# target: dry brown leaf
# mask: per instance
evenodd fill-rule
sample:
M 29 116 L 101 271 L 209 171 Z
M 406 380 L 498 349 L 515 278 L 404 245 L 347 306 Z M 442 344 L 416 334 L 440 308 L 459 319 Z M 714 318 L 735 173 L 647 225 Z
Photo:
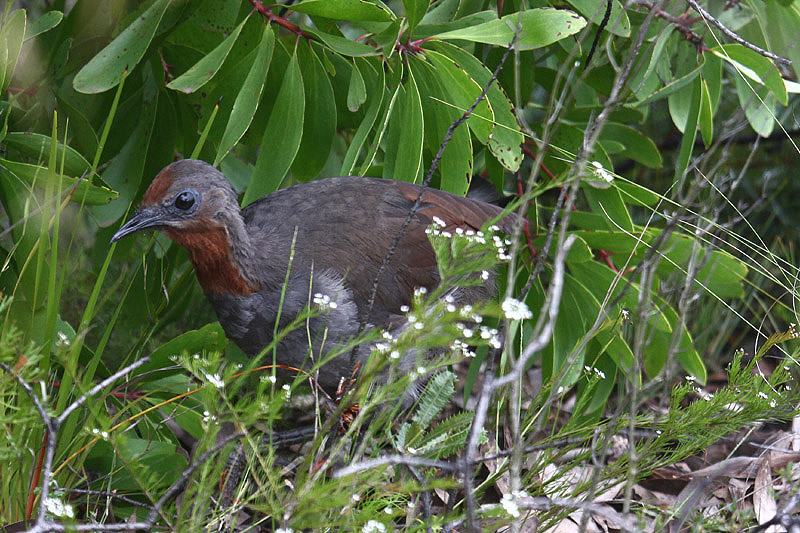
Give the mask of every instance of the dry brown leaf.
M 777 503 L 773 495 L 772 474 L 770 462 L 765 456 L 760 463 L 756 476 L 753 494 L 753 506 L 759 524 L 763 524 L 771 520 L 777 512 Z M 781 530 L 774 526 L 770 526 L 765 533 L 776 533 Z

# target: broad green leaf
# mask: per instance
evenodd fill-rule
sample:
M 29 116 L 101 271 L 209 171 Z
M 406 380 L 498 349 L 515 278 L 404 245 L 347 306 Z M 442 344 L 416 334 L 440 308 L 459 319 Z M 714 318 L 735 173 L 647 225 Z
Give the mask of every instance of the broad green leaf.
M 634 73 L 630 85 L 639 100 L 643 100 L 658 90 L 661 85 L 661 81 L 658 76 L 657 68 L 664 60 L 663 55 L 669 41 L 678 38 L 676 34 L 670 30 L 666 29 L 661 31 L 653 46 L 652 50 L 644 50 L 643 53 L 637 61 L 640 63 L 648 59 L 648 64 L 646 69 L 640 69 Z
M 9 132 L 5 138 L 4 142 L 27 157 L 35 158 L 43 161 L 45 156 L 49 153 L 52 144 L 51 137 L 36 133 L 26 132 Z M 59 161 L 60 162 L 63 153 L 65 158 L 64 163 L 64 172 L 69 175 L 77 176 L 81 176 L 89 169 L 90 165 L 88 161 L 78 152 L 69 146 L 59 143 L 57 148 Z
M 399 97 L 402 93 L 402 86 L 398 81 L 392 94 L 388 99 L 384 97 L 386 104 L 382 107 L 383 113 L 382 112 L 383 120 L 379 122 L 378 128 L 376 128 L 376 133 L 359 170 L 358 175 L 375 175 L 368 173 L 374 161 L 380 147 L 382 146 L 385 136 L 389 130 L 391 120 L 394 116 L 394 109 Z M 390 84 L 395 82 L 390 79 Z
M 441 84 L 436 71 L 429 63 L 412 58 L 409 62 L 409 68 L 413 69 L 420 92 L 425 122 L 425 146 L 433 157 L 437 154 L 446 133 L 452 123 L 460 117 L 461 113 L 441 102 L 448 93 Z M 452 137 L 444 150 L 439 165 L 440 189 L 463 196 L 467 192 L 472 175 L 473 158 L 471 138 L 468 127 L 458 127 L 452 133 Z
M 517 46 L 522 50 L 534 49 L 546 46 L 579 32 L 586 25 L 586 21 L 578 15 L 567 10 L 558 10 L 550 8 L 537 8 L 509 15 L 497 20 L 462 29 L 444 32 L 437 35 L 437 39 L 456 39 L 502 46 L 508 46 L 514 37 L 517 28 L 521 26 Z
M 25 34 L 26 16 L 26 11 L 23 9 L 19 9 L 10 14 L 0 32 L 0 50 L 2 50 L 0 57 L 0 94 L 4 94 L 10 82 L 16 66 L 24 39 Z
M 572 247 L 565 258 L 567 263 L 578 263 L 593 260 L 594 256 L 592 251 L 587 242 L 578 235 Z M 543 235 L 539 235 L 532 240 L 533 246 L 541 251 L 545 254 L 551 257 L 554 255 L 554 243 L 551 241 L 549 250 L 544 250 L 544 246 L 547 238 Z M 596 226 L 602 229 L 608 226 L 597 217 L 594 218 L 600 222 Z M 570 218 L 571 222 L 573 215 L 587 214 L 582 212 L 575 212 Z M 548 209 L 545 213 L 552 214 L 552 209 Z
M 241 31 L 250 16 L 248 14 L 241 22 L 221 43 L 183 74 L 166 85 L 168 88 L 189 94 L 194 92 L 208 82 L 217 73 L 233 47 Z
M 643 106 L 668 96 L 688 86 L 701 72 L 703 68 L 703 63 L 701 62 L 697 67 L 690 71 L 685 75 L 671 81 L 666 85 L 660 89 L 635 103 L 637 107 Z
M 60 177 L 62 192 L 72 191 L 70 199 L 71 201 L 88 205 L 102 205 L 107 204 L 118 197 L 118 193 L 106 187 L 93 184 L 88 180 L 65 175 Z M 44 178 L 52 175 L 46 167 L 0 159 L 1 166 L 29 185 L 45 186 Z
M 609 139 L 621 143 L 625 148 L 622 154 L 642 164 L 651 168 L 660 168 L 663 163 L 660 152 L 653 141 L 635 129 L 629 126 L 612 122 L 607 124 L 603 129 L 600 137 L 604 140 Z
M 571 125 L 560 124 L 551 138 L 550 148 L 545 155 L 543 162 L 555 176 L 568 172 L 572 168 L 575 158 L 583 143 L 584 136 L 583 131 Z M 592 156 L 592 160 L 589 164 L 593 166 L 596 161 L 604 169 L 613 169 L 613 165 L 602 146 L 597 145 Z
M 708 148 L 713 140 L 713 115 L 711 99 L 708 86 L 703 78 L 701 76 L 701 95 L 700 106 L 699 123 L 702 140 L 706 148 Z
M 432 25 L 445 23 L 451 21 L 456 14 L 461 0 L 441 0 L 431 9 L 426 12 L 420 24 L 429 26 Z
M 149 354 L 150 361 L 137 370 L 137 374 L 145 376 L 155 370 L 162 370 L 156 375 L 163 376 L 165 367 L 174 365 L 170 358 L 180 353 L 198 353 L 204 350 L 213 351 L 222 351 L 227 344 L 227 339 L 219 323 L 212 323 L 195 330 L 191 330 L 181 334 L 158 347 Z M 184 372 L 181 368 L 176 368 L 174 372 Z M 145 377 L 143 382 L 149 382 L 151 378 Z
M 497 12 L 490 10 L 467 14 L 463 17 L 452 20 L 451 17 L 444 19 L 445 12 L 440 12 L 441 17 L 435 22 L 428 23 L 428 20 L 432 14 L 437 13 L 439 9 L 445 5 L 445 3 L 440 3 L 428 13 L 417 27 L 414 35 L 415 39 L 430 38 L 446 32 L 473 27 L 480 24 L 497 20 Z
M 657 204 L 661 198 L 658 194 L 647 188 L 641 185 L 621 179 L 616 179 L 615 185 L 620 191 L 625 202 L 637 205 L 646 206 L 652 206 Z
M 512 172 L 516 172 L 519 168 L 522 161 L 521 146 L 524 140 L 515 116 L 513 112 L 513 106 L 496 80 L 489 88 L 486 94 L 494 116 L 494 125 L 488 141 L 488 147 L 497 160 L 506 168 Z M 433 44 L 440 51 L 452 59 L 456 65 L 464 69 L 471 78 L 482 88 L 488 84 L 492 76 L 491 72 L 473 55 L 455 46 L 442 42 Z
M 136 67 L 150 45 L 161 20 L 170 4 L 170 0 L 157 0 L 141 16 L 137 18 L 120 34 L 85 65 L 78 73 L 73 80 L 73 86 L 76 91 L 90 94 L 103 92 L 119 84 L 125 71 L 131 71 Z
M 582 189 L 593 212 L 606 216 L 609 229 L 622 229 L 632 232 L 634 228 L 633 222 L 620 193 L 616 188 L 601 189 L 585 185 Z
M 41 16 L 34 22 L 31 24 L 29 33 L 25 37 L 25 42 L 54 28 L 63 20 L 64 16 L 62 12 L 58 11 L 48 11 Z
M 645 369 L 650 377 L 654 378 L 662 369 L 669 355 L 669 344 L 674 326 L 677 322 L 675 313 L 668 304 L 653 294 L 652 307 L 649 311 L 648 329 L 643 353 L 645 360 Z M 598 301 L 602 301 L 617 274 L 607 266 L 595 261 L 570 266 L 577 279 L 584 280 L 584 286 L 593 292 Z M 683 327 L 680 336 L 680 340 L 675 355 L 685 370 L 702 382 L 706 380 L 706 371 L 701 359 L 693 347 L 688 331 Z M 609 311 L 612 316 L 618 316 L 624 308 L 633 312 L 637 309 L 640 287 L 635 282 L 618 283 L 609 300 L 616 303 L 614 308 Z
M 318 38 L 327 46 L 332 50 L 345 56 L 356 57 L 379 55 L 379 50 L 365 44 L 351 40 L 341 36 L 327 33 L 311 28 L 304 28 L 304 31 Z
M 708 291 L 720 298 L 737 298 L 743 295 L 742 281 L 746 278 L 748 270 L 744 264 L 727 253 L 719 250 L 704 250 L 699 259 L 704 262 L 696 277 L 698 290 Z M 636 235 L 617 231 L 604 231 L 597 229 L 590 231 L 577 231 L 576 234 L 580 236 L 594 249 L 600 249 L 615 255 L 621 262 L 633 255 L 633 264 L 640 260 L 658 236 L 658 230 L 652 230 L 642 233 L 638 227 Z M 657 266 L 658 275 L 665 277 L 675 274 L 683 276 L 686 265 L 692 252 L 694 241 L 691 237 L 677 233 L 672 235 L 662 247 L 662 257 Z
M 711 103 L 712 117 L 716 114 L 722 93 L 722 66 L 723 62 L 716 56 L 712 54 L 707 54 L 706 57 L 702 75 L 707 87 Z
M 421 101 L 419 91 L 412 72 L 409 68 L 407 78 L 391 120 L 386 140 L 386 154 L 383 171 L 383 177 L 387 178 L 412 182 L 418 182 L 421 173 L 422 153 L 423 140 L 425 135 Z
M 298 153 L 291 167 L 293 176 L 300 180 L 308 180 L 317 176 L 323 168 L 328 158 L 336 130 L 336 110 L 335 97 L 330 79 L 313 47 L 301 45 L 298 49 L 298 60 L 300 64 L 306 103 L 303 121 L 303 133 Z
M 625 10 L 618 0 L 611 0 L 612 4 L 611 13 L 605 30 L 622 37 L 629 37 L 631 28 L 629 19 Z M 595 0 L 568 0 L 568 3 L 574 7 L 576 11 L 596 24 L 600 24 L 604 17 L 606 10 L 606 1 L 599 2 Z
M 797 42 L 797 32 L 800 27 L 800 6 L 794 2 L 785 3 L 781 2 L 764 2 L 764 3 L 749 1 L 748 6 L 759 14 L 759 20 L 763 22 L 764 33 L 764 37 L 769 44 L 768 48 L 791 60 L 796 80 L 800 69 L 800 47 Z
M 310 15 L 323 17 L 335 20 L 364 21 L 389 21 L 395 18 L 392 13 L 381 5 L 365 0 L 304 0 L 298 3 L 287 6 L 291 10 Z
M 365 60 L 354 59 L 355 62 L 363 61 L 364 71 L 367 76 L 367 84 L 369 89 L 366 94 L 371 95 L 369 105 L 351 141 L 344 158 L 340 172 L 343 175 L 352 175 L 355 168 L 358 155 L 363 148 L 368 134 L 372 129 L 379 114 L 383 106 L 386 91 L 384 85 L 384 78 L 385 74 L 382 67 L 377 72 L 368 65 Z
M 242 137 L 250 125 L 252 121 L 260 100 L 271 61 L 275 40 L 274 33 L 271 26 L 265 25 L 261 41 L 258 45 L 256 57 L 252 68 L 248 74 L 235 100 L 213 164 L 217 167 L 234 146 Z
M 430 4 L 430 0 L 403 0 L 408 27 L 408 35 L 411 35 L 414 29 L 423 18 Z
M 735 79 L 737 97 L 741 106 L 750 125 L 756 133 L 765 138 L 770 136 L 776 124 L 777 120 L 775 116 L 775 96 L 764 86 L 755 86 L 744 79 L 740 76 L 736 76 Z
M 757 83 L 765 85 L 775 96 L 781 105 L 788 105 L 788 96 L 781 75 L 774 63 L 769 59 L 739 44 L 728 44 L 716 47 L 711 50 L 713 54 L 733 65 L 740 74 Z
M 445 55 L 432 51 L 426 51 L 426 56 L 436 69 L 439 80 L 443 87 L 447 88 L 448 97 L 445 102 L 454 106 L 456 110 L 463 114 L 466 110 L 470 108 L 482 91 L 480 85 L 466 72 L 464 68 Z M 479 141 L 483 144 L 487 144 L 494 127 L 494 115 L 489 101 L 485 98 L 474 110 L 466 122 Z
M 290 59 L 261 142 L 259 155 L 253 173 L 253 177 L 242 199 L 242 206 L 246 205 L 261 197 L 278 189 L 297 154 L 303 134 L 303 124 L 299 117 L 304 117 L 305 107 L 305 100 L 303 82 L 296 52 Z
M 691 100 L 689 104 L 687 118 L 677 162 L 676 175 L 680 177 L 687 169 L 693 151 L 697 133 L 697 128 L 700 114 L 701 96 L 701 80 L 698 76 L 693 82 Z
M 347 107 L 352 112 L 356 112 L 367 99 L 367 92 L 363 77 L 359 69 L 357 60 L 353 59 L 351 74 L 347 97 Z

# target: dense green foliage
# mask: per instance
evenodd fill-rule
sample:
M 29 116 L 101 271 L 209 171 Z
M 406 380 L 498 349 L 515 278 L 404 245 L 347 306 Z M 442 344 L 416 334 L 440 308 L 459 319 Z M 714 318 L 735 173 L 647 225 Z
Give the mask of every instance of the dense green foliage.
M 643 446 L 642 474 L 755 420 L 791 414 L 791 399 L 760 398 L 790 379 L 783 373 L 759 384 L 737 365 L 732 372 L 740 385 L 699 415 L 717 424 L 705 428 L 681 407 L 690 388 L 679 388 L 664 420 L 640 413 L 641 404 L 660 393 L 665 403 L 678 372 L 705 384 L 712 355 L 734 356 L 725 335 L 760 345 L 772 333 L 789 330 L 795 294 L 792 242 L 776 255 L 770 250 L 783 231 L 747 226 L 751 214 L 739 189 L 763 189 L 779 220 L 786 223 L 783 199 L 748 174 L 761 139 L 790 140 L 797 129 L 800 2 L 712 1 L 707 8 L 746 41 L 782 56 L 772 60 L 674 5 L 606 3 L 585 1 L 402 0 L 303 0 L 284 7 L 265 7 L 261 2 L 158 0 L 140 2 L 79 0 L 68 10 L 62 0 L 20 9 L 7 1 L 0 18 L 0 196 L 4 217 L 0 357 L 26 381 L 43 380 L 44 401 L 56 414 L 117 368 L 150 357 L 126 382 L 73 412 L 59 429 L 54 468 L 58 487 L 121 491 L 154 503 L 186 468 L 187 459 L 177 451 L 178 427 L 210 449 L 219 419 L 231 416 L 243 427 L 281 419 L 303 376 L 290 388 L 266 379 L 244 388 L 239 369 L 256 367 L 228 343 L 204 302 L 185 253 L 160 235 L 107 244 L 160 168 L 178 157 L 197 157 L 218 166 L 242 193 L 242 206 L 291 183 L 350 174 L 414 181 L 464 195 L 473 182 L 487 180 L 528 218 L 531 227 L 509 238 L 502 302 L 471 311 L 451 310 L 436 295 L 420 296 L 411 312 L 427 325 L 376 356 L 376 372 L 392 350 L 459 345 L 479 347 L 473 359 L 456 350 L 437 364 L 469 367 L 459 387 L 452 373 L 438 374 L 418 407 L 401 423 L 377 407 L 402 394 L 404 381 L 372 391 L 357 387 L 364 410 L 346 436 L 363 429 L 385 446 L 439 460 L 465 447 L 474 415 L 464 410 L 436 421 L 458 389 L 466 400 L 478 395 L 482 367 L 504 327 L 506 335 L 496 374 L 507 376 L 523 353 L 541 372 L 541 389 L 522 402 L 518 383 L 495 395 L 488 432 L 510 419 L 515 445 L 544 435 L 590 437 L 594 429 L 640 424 L 673 431 Z M 378 453 L 354 440 L 308 459 L 293 482 L 296 491 L 260 492 L 259 510 L 294 528 L 363 525 L 388 507 L 419 525 L 407 507 L 425 487 L 460 487 L 456 478 L 398 477 L 392 491 L 381 488 L 390 475 L 378 470 L 364 475 L 376 487 L 359 506 L 351 498 L 357 482 L 325 478 L 318 465 L 340 452 L 353 462 Z M 0 449 L 0 458 L 19 458 L 0 472 L 7 484 L 0 502 L 0 522 L 22 519 L 32 470 L 44 436 L 33 407 L 8 374 L 0 374 L 0 418 L 18 452 Z M 496 247 L 431 236 L 440 259 L 444 291 L 497 264 Z M 200 471 L 185 501 L 206 502 L 223 464 Z M 562 435 L 548 418 L 569 394 L 576 400 Z M 520 475 L 519 458 L 506 466 L 527 491 L 550 491 L 531 473 Z M 458 321 L 473 314 L 486 321 L 481 340 L 470 339 Z M 202 524 L 208 511 L 186 505 L 177 523 Z M 269 456 L 260 487 L 282 485 Z M 125 519 L 135 510 L 128 502 L 118 502 L 105 520 Z M 672 440 L 706 430 L 702 437 L 674 449 Z M 725 417 L 725 407 L 735 401 L 753 408 Z M 466 504 L 450 509 L 446 520 L 463 520 Z M 525 351 L 544 332 L 550 335 L 534 354 Z M 570 237 L 561 277 L 556 256 Z M 509 516 L 487 507 L 486 516 L 505 521 Z M 800 154 L 793 143 L 786 158 L 794 165 Z M 461 127 L 449 127 L 477 102 Z M 622 462 L 603 473 L 614 480 Z M 87 514 L 102 506 L 84 501 Z M 737 154 L 736 142 L 753 146 Z

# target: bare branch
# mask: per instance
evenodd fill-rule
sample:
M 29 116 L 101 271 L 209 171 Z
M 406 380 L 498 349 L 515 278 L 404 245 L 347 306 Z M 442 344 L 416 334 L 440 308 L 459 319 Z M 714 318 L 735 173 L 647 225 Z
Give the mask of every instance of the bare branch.
M 688 4 L 704 18 L 708 22 L 717 28 L 729 38 L 745 47 L 750 49 L 778 63 L 786 65 L 791 65 L 792 61 L 765 50 L 747 41 L 728 28 L 703 8 L 694 0 L 686 0 Z

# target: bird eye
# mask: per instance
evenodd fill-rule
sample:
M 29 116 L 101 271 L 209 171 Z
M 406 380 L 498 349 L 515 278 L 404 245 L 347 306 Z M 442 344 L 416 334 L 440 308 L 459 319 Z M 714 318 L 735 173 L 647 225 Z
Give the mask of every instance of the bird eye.
M 184 210 L 188 210 L 194 205 L 195 201 L 194 195 L 189 191 L 181 191 L 176 197 L 174 201 L 174 205 L 179 209 Z

